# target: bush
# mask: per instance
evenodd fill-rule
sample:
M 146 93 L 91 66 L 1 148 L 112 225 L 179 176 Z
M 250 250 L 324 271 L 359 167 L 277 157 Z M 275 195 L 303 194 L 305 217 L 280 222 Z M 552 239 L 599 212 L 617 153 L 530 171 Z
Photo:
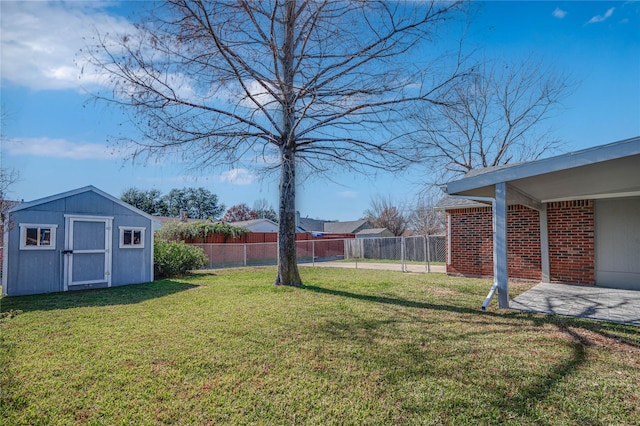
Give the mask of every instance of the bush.
M 191 222 L 170 221 L 163 224 L 161 229 L 156 232 L 156 238 L 175 241 L 182 240 L 188 240 L 196 238 L 204 239 L 208 234 L 220 234 L 225 236 L 225 238 L 236 238 L 250 231 L 243 227 L 238 227 L 223 223 L 214 223 L 201 221 Z
M 190 270 L 199 269 L 207 265 L 208 259 L 203 250 L 199 247 L 187 245 L 181 242 L 173 242 L 158 240 L 154 241 L 154 273 L 156 278 L 162 278 L 185 274 Z

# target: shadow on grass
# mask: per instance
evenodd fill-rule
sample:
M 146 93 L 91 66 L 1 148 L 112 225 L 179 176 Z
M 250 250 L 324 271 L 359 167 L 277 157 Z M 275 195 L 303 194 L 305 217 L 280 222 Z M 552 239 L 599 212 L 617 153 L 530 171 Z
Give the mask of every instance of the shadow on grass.
M 198 287 L 197 285 L 174 281 L 168 279 L 148 283 L 127 285 L 102 289 L 93 289 L 40 295 L 20 296 L 1 298 L 1 312 L 18 311 L 28 312 L 65 309 L 83 307 L 92 307 L 135 304 L 149 300 L 163 297 Z
M 436 304 L 404 299 L 355 293 L 310 285 L 304 285 L 299 288 L 309 291 L 376 303 L 393 305 L 405 307 L 445 311 L 466 314 L 479 314 L 483 316 L 507 319 L 525 319 L 531 322 L 534 326 L 538 327 L 548 324 L 554 325 L 565 331 L 569 326 L 586 330 L 597 333 L 604 337 L 635 348 L 640 348 L 640 336 L 634 326 L 617 323 L 612 323 L 573 317 L 531 313 L 511 310 L 500 311 L 496 312 L 445 304 Z
M 354 293 L 340 290 L 329 289 L 312 285 L 303 285 L 299 288 L 318 293 L 350 298 L 358 300 L 391 305 L 413 308 L 427 309 L 452 312 L 469 314 L 494 315 L 499 315 L 501 318 L 503 315 L 488 311 L 483 311 L 479 308 L 477 309 L 445 304 L 436 304 L 417 301 L 390 297 Z
M 564 317 L 507 310 L 498 312 L 484 311 L 452 305 L 436 304 L 390 297 L 361 294 L 315 286 L 301 286 L 305 290 L 364 301 L 414 308 L 436 310 L 467 314 L 477 314 L 487 318 L 502 319 L 515 322 L 511 326 L 519 327 L 528 322 L 532 327 L 537 328 L 552 325 L 566 336 L 572 349 L 571 354 L 550 367 L 546 373 L 529 384 L 518 387 L 515 393 L 506 391 L 494 394 L 495 399 L 489 402 L 500 409 L 503 414 L 510 413 L 504 418 L 519 419 L 527 422 L 535 419 L 537 424 L 552 424 L 552 422 L 538 416 L 537 403 L 543 403 L 553 390 L 582 368 L 588 361 L 587 348 L 595 344 L 588 332 L 594 333 L 608 340 L 608 344 L 625 346 L 636 350 L 640 348 L 640 339 L 635 332 L 634 326 L 590 320 L 581 318 Z M 593 423 L 599 419 L 584 417 L 578 413 L 573 413 L 573 420 L 581 424 Z M 370 334 L 374 326 L 368 323 L 364 328 Z M 333 328 L 339 328 L 334 323 Z M 352 329 L 350 335 L 355 335 Z M 417 361 L 419 365 L 425 364 Z

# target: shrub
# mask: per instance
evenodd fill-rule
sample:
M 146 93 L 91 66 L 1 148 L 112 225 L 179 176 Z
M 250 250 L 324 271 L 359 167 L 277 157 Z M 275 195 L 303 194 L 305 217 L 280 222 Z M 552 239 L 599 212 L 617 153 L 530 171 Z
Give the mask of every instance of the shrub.
M 157 240 L 154 243 L 154 273 L 156 278 L 162 278 L 184 274 L 191 270 L 199 269 L 207 265 L 208 259 L 203 250 L 199 247 L 187 245 L 181 242 L 176 242 Z
M 186 240 L 196 238 L 205 238 L 210 234 L 219 234 L 223 235 L 227 238 L 235 238 L 250 231 L 243 227 L 238 227 L 223 223 L 214 223 L 201 221 L 193 222 L 170 221 L 163 224 L 161 229 L 156 234 L 156 238 L 175 241 L 182 240 Z

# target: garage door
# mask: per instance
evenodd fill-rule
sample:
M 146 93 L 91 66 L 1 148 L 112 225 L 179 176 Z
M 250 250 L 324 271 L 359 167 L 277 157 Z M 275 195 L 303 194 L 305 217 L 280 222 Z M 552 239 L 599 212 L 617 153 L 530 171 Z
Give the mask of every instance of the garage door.
M 595 225 L 596 231 L 595 235 L 596 263 L 596 285 L 607 287 L 640 290 L 640 198 L 627 198 L 624 199 L 597 200 L 595 206 Z

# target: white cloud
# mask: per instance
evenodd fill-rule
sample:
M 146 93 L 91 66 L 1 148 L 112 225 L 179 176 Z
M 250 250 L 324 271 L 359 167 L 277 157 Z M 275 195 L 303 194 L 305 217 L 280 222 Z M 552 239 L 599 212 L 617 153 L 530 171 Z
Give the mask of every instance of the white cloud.
M 604 21 L 612 16 L 615 9 L 615 7 L 612 7 L 607 10 L 604 15 L 597 15 L 592 17 L 586 24 L 598 23 Z
M 343 192 L 338 192 L 338 197 L 344 199 L 356 199 L 358 196 L 358 192 L 352 191 L 341 191 Z
M 219 180 L 222 183 L 227 183 L 237 185 L 249 185 L 253 183 L 256 179 L 256 175 L 246 169 L 242 168 L 237 168 L 239 169 L 234 169 L 224 172 L 220 175 Z
M 552 14 L 555 18 L 562 19 L 567 15 L 567 11 L 565 11 L 559 8 L 556 8 L 552 13 Z
M 6 153 L 13 156 L 28 155 L 32 156 L 69 159 L 82 160 L 96 159 L 105 160 L 111 160 L 128 156 L 127 151 L 108 147 L 104 145 L 92 143 L 75 143 L 62 139 L 43 138 L 16 138 L 7 140 L 3 147 Z
M 132 25 L 122 18 L 109 15 L 101 9 L 103 2 L 40 2 L 18 1 L 2 3 L 0 48 L 2 67 L 2 80 L 36 90 L 80 89 L 80 84 L 101 83 L 104 77 L 91 73 L 87 67 L 80 81 L 82 63 L 78 64 L 80 50 L 85 48 L 98 30 L 101 34 L 131 31 Z

